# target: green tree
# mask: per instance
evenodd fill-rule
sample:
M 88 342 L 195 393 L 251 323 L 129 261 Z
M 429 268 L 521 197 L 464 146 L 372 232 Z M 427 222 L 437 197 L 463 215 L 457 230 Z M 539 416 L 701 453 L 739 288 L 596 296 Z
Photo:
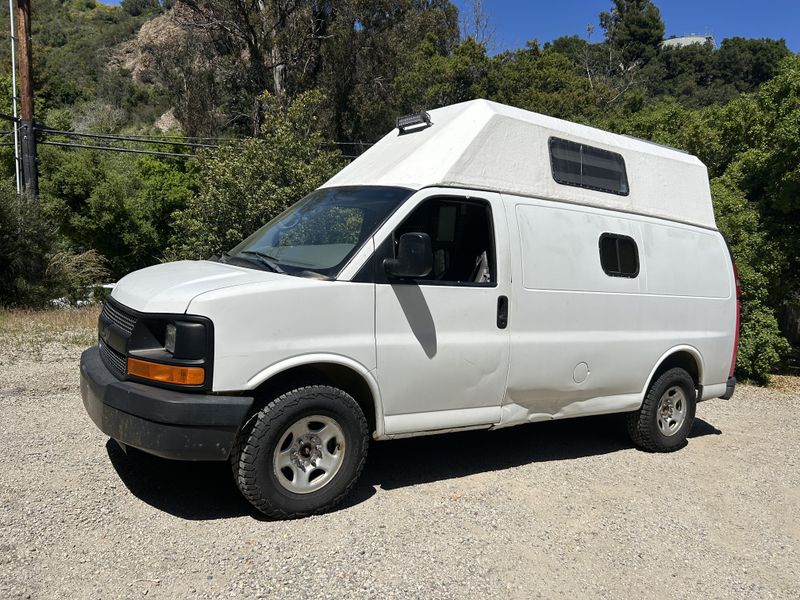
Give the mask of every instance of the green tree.
M 600 13 L 600 23 L 605 32 L 607 42 L 621 51 L 624 59 L 630 63 L 635 62 L 646 63 L 654 57 L 664 36 L 665 27 L 658 7 L 650 0 L 613 0 L 615 6 L 608 12 Z
M 447 105 L 488 96 L 489 73 L 492 65 L 484 46 L 469 38 L 455 46 L 452 52 L 444 53 L 437 47 L 433 38 L 429 36 L 411 58 L 406 69 L 397 76 L 394 86 L 399 112 L 408 113 Z
M 728 38 L 723 41 L 718 50 L 710 43 L 671 48 L 662 48 L 646 67 L 642 77 L 646 81 L 649 97 L 672 97 L 689 107 L 701 107 L 728 102 L 743 92 L 750 92 L 776 75 L 782 60 L 790 54 L 783 40 L 749 40 L 742 38 Z
M 643 73 L 643 77 L 647 83 L 649 97 L 665 97 L 678 100 L 686 106 L 697 107 L 728 100 L 737 94 L 736 89 L 723 80 L 718 80 L 716 72 L 716 51 L 711 43 L 672 48 L 668 47 L 662 48 L 659 52 L 648 64 Z
M 328 32 L 329 36 L 322 47 L 322 63 L 313 85 L 325 91 L 329 101 L 331 135 L 338 141 L 374 141 L 386 133 L 394 124 L 396 116 L 408 110 L 407 105 L 423 103 L 418 99 L 411 101 L 398 99 L 398 90 L 414 88 L 413 74 L 398 86 L 397 80 L 427 60 L 434 62 L 451 54 L 459 39 L 457 10 L 449 0 L 348 0 L 337 3 Z M 417 78 L 423 78 L 424 74 L 416 73 Z
M 325 99 L 320 92 L 312 91 L 301 94 L 287 106 L 267 93 L 261 99 L 268 108 L 266 120 L 259 138 L 251 138 L 221 148 L 213 154 L 205 155 L 200 162 L 200 190 L 190 200 L 187 207 L 176 214 L 174 233 L 167 255 L 170 259 L 200 259 L 231 248 L 262 225 L 330 178 L 342 165 L 339 151 L 325 150 L 327 141 L 321 133 L 322 125 L 318 116 Z
M 773 78 L 778 72 L 782 61 L 791 54 L 786 45 L 784 40 L 758 39 L 747 39 L 738 37 L 724 39 L 716 55 L 716 71 L 714 75 L 720 80 L 734 87 L 737 92 L 747 92 L 755 90 L 758 86 Z
M 162 256 L 168 243 L 172 213 L 186 205 L 194 190 L 196 177 L 191 159 L 175 159 L 145 156 L 133 158 L 127 155 L 95 151 L 69 151 L 43 146 L 41 189 L 43 202 L 59 224 L 59 231 L 67 247 L 79 252 L 94 250 L 109 258 L 112 274 L 118 278 L 132 270 L 153 264 Z
M 785 267 L 776 282 L 773 300 L 774 307 L 789 296 L 796 296 L 800 290 L 800 56 L 795 55 L 783 61 L 775 78 L 761 86 L 756 94 L 738 98 L 718 112 L 716 125 L 721 135 L 721 147 L 727 151 L 718 158 L 721 167 L 740 176 L 740 187 L 750 201 L 756 203 L 772 238 L 780 244 L 781 252 L 786 259 Z
M 605 81 L 596 81 L 586 76 L 571 58 L 552 49 L 542 50 L 536 42 L 530 42 L 525 49 L 499 55 L 496 59 L 492 75 L 493 99 L 522 108 L 558 117 L 586 121 L 604 112 L 615 93 Z

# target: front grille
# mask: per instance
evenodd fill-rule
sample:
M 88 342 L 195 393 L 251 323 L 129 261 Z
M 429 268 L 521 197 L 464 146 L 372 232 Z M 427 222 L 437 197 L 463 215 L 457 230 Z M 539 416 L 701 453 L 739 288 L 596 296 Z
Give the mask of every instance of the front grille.
M 128 341 L 132 334 L 137 321 L 136 315 L 132 314 L 123 306 L 110 299 L 103 304 L 100 320 L 100 335 L 99 344 L 101 359 L 108 369 L 118 378 L 123 379 L 127 376 L 127 362 L 125 353 Z M 112 325 L 119 333 L 105 331 L 106 325 Z M 118 337 L 120 332 L 123 338 Z M 105 336 L 110 333 L 110 337 Z
M 101 358 L 108 369 L 116 376 L 121 379 L 124 378 L 127 373 L 127 366 L 125 357 L 108 346 L 101 340 L 99 340 L 99 347 Z
M 128 313 L 118 306 L 110 302 L 106 301 L 103 306 L 101 317 L 113 324 L 128 336 L 132 334 L 136 321 L 136 317 Z

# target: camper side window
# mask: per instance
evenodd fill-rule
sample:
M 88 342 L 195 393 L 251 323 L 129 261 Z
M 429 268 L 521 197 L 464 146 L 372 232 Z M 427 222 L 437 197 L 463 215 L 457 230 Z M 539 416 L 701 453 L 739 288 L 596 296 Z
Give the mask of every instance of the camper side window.
M 601 265 L 606 274 L 613 277 L 619 277 L 634 278 L 638 276 L 639 270 L 638 249 L 635 240 L 628 236 L 608 233 L 604 233 L 600 236 L 599 247 Z
M 624 159 L 620 154 L 597 148 L 588 145 L 557 138 L 550 138 L 549 143 L 552 173 L 553 178 L 557 183 L 626 196 L 629 192 L 627 176 Z
M 420 284 L 465 285 L 494 285 L 496 280 L 494 243 L 491 208 L 485 201 L 460 199 L 447 197 L 428 199 L 420 204 L 393 233 L 393 252 L 396 256 L 398 239 L 405 233 L 420 232 L 430 235 L 433 254 L 433 269 L 429 275 L 414 281 Z

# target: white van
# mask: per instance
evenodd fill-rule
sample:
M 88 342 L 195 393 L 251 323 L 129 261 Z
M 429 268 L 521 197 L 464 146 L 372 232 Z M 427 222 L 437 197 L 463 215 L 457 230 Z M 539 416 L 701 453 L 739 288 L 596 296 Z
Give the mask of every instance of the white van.
M 671 451 L 684 446 L 699 400 L 732 396 L 738 327 L 737 279 L 726 243 L 715 226 L 706 168 L 697 158 L 669 148 L 478 99 L 400 119 L 397 128 L 325 184 L 226 253 L 207 261 L 164 263 L 132 273 L 118 282 L 99 319 L 99 345 L 82 353 L 81 388 L 86 410 L 100 429 L 119 442 L 162 457 L 190 460 L 230 460 L 240 492 L 259 510 L 274 517 L 295 517 L 328 510 L 348 493 L 363 468 L 369 441 L 609 413 L 625 413 L 634 444 L 651 451 Z

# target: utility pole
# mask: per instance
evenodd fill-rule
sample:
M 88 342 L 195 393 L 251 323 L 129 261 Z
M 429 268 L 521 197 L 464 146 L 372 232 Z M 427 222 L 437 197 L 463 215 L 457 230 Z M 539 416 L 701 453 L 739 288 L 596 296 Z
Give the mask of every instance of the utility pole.
M 30 0 L 17 0 L 17 38 L 19 53 L 21 112 L 19 126 L 21 143 L 23 186 L 34 198 L 38 197 L 38 171 L 35 132 L 34 125 L 34 108 L 30 17 Z
M 22 189 L 19 141 L 19 134 L 17 104 L 18 103 L 16 74 L 17 70 L 16 59 L 16 38 L 13 0 L 9 0 L 10 31 L 11 53 L 12 94 L 11 92 L 12 105 L 14 148 L 14 162 L 15 168 L 16 190 L 19 195 Z

